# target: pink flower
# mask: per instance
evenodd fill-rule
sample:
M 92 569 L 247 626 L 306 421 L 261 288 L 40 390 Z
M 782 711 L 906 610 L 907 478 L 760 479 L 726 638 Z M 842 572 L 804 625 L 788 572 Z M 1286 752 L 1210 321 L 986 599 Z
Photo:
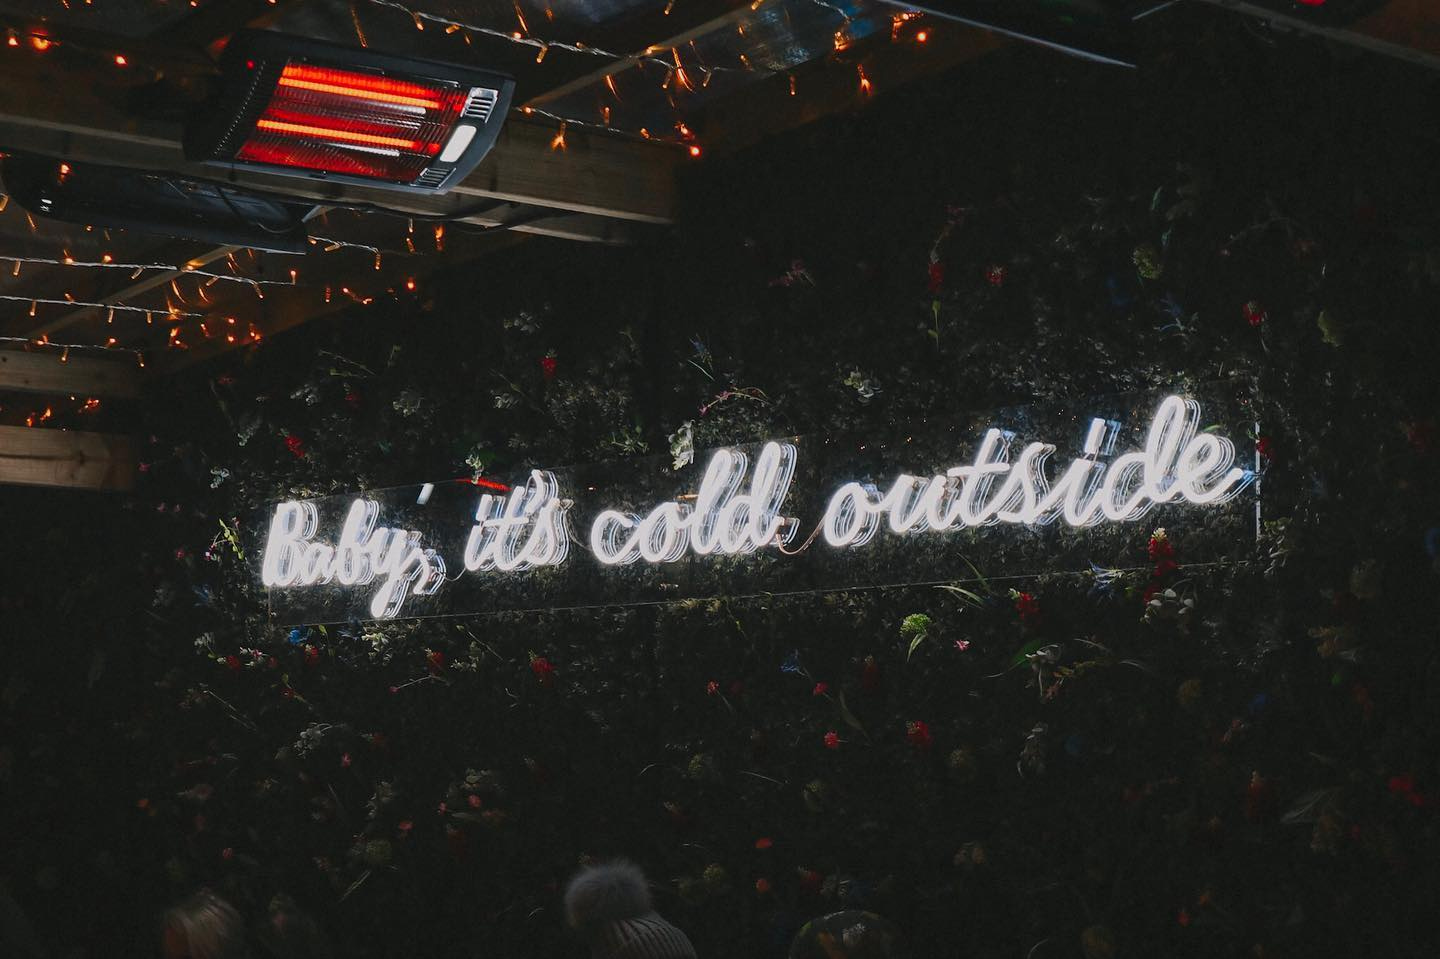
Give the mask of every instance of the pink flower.
M 352 765 L 352 760 L 349 752 L 342 754 L 341 763 L 342 768 L 348 768 Z
M 826 748 L 834 750 L 840 748 L 841 740 L 837 732 L 832 730 L 826 733 L 823 738 L 824 744 Z
M 827 683 L 823 682 L 817 682 L 813 690 L 812 695 L 817 696 L 821 696 L 826 695 L 829 691 L 829 687 Z
M 957 639 L 954 645 L 958 652 L 965 652 L 971 647 L 971 642 L 963 639 Z
M 234 850 L 230 847 L 226 847 L 221 852 L 221 856 L 223 860 L 228 861 L 232 860 L 234 855 Z
M 438 814 L 443 815 L 448 812 L 448 805 L 444 802 L 438 803 L 437 812 Z

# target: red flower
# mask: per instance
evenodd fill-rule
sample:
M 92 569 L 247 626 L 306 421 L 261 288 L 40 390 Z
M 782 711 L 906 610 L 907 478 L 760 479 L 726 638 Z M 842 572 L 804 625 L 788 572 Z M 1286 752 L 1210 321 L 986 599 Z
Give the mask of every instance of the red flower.
M 1388 783 L 1389 791 L 1393 794 L 1399 796 L 1418 809 L 1425 804 L 1424 796 L 1416 790 L 1413 776 L 1407 774 L 1392 777 Z
M 1022 592 L 1017 594 L 1015 601 L 1015 607 L 1022 621 L 1028 623 L 1038 618 L 1040 611 L 1038 600 L 1029 593 Z
M 442 670 L 445 664 L 445 656 L 443 652 L 438 650 L 429 650 L 426 655 L 427 668 L 433 673 L 437 674 Z
M 351 755 L 347 752 L 342 754 L 341 763 L 342 768 L 349 768 L 352 763 Z
M 230 847 L 226 847 L 221 852 L 221 856 L 223 860 L 228 861 L 232 860 L 234 855 L 234 850 Z
M 281 689 L 282 698 L 289 700 L 294 698 L 296 694 L 294 689 L 287 685 Z
M 556 357 L 546 355 L 540 359 L 540 363 L 542 374 L 545 380 L 551 380 L 555 376 L 558 364 Z
M 937 261 L 933 261 L 929 264 L 927 290 L 932 295 L 938 295 L 943 287 L 945 271 L 943 263 Z
M 1002 265 L 997 264 L 989 267 L 986 274 L 987 282 L 992 286 L 997 288 L 1003 286 L 1006 276 L 1006 268 Z
M 231 671 L 238 672 L 241 668 L 241 663 L 238 657 L 234 655 L 228 655 L 225 659 L 225 664 Z
M 1174 557 L 1174 548 L 1172 542 L 1167 538 L 1152 536 L 1148 545 L 1148 555 L 1153 562 Z
M 1251 327 L 1259 327 L 1267 318 L 1267 313 L 1258 302 L 1253 300 L 1245 303 L 1242 308 L 1243 315 Z
M 929 749 L 933 744 L 933 738 L 925 722 L 917 720 L 908 722 L 906 726 L 906 732 L 907 740 L 916 748 L 924 750 Z
M 824 744 L 828 749 L 838 749 L 841 743 L 838 733 L 832 730 L 826 733 L 823 738 Z
M 319 662 L 320 656 L 318 649 L 312 645 L 306 645 L 304 653 L 304 661 L 307 666 L 313 665 Z
M 800 878 L 800 885 L 802 890 L 808 893 L 817 893 L 821 889 L 823 882 L 823 876 L 816 870 L 802 868 L 799 870 Z
M 755 888 L 757 893 L 763 895 L 768 894 L 771 890 L 772 886 L 769 880 L 765 878 L 756 879 Z
M 1182 907 L 1179 911 L 1177 917 L 1177 922 L 1183 927 L 1187 927 L 1192 923 L 1192 918 L 1188 910 Z
M 755 840 L 755 848 L 759 850 L 767 850 L 773 847 L 773 839 L 767 837 L 763 837 Z
M 467 797 L 468 804 L 473 808 L 480 808 L 481 804 L 481 798 L 477 795 L 472 794 Z
M 708 695 L 717 695 L 719 691 L 719 683 L 711 679 L 706 685 L 706 691 Z
M 862 665 L 861 686 L 866 691 L 873 691 L 878 688 L 880 680 L 880 668 L 873 655 L 867 655 Z
M 1262 822 L 1271 818 L 1274 810 L 1275 800 L 1273 788 L 1269 782 L 1257 771 L 1252 773 L 1252 777 L 1246 791 L 1246 818 L 1251 822 Z
M 284 441 L 286 447 L 292 455 L 297 458 L 303 458 L 305 454 L 304 442 L 299 437 L 292 434 L 287 434 Z
M 555 669 L 551 663 L 545 657 L 532 657 L 530 664 L 533 673 L 541 686 L 547 687 L 553 686 Z
M 1269 436 L 1261 435 L 1256 439 L 1256 449 L 1259 455 L 1268 461 L 1273 458 L 1274 450 L 1273 440 Z
M 1432 420 L 1410 423 L 1406 428 L 1407 441 L 1416 452 L 1427 453 L 1433 447 L 1436 436 L 1436 423 Z
M 403 820 L 398 825 L 399 831 L 403 834 L 408 834 L 413 828 L 413 822 L 409 820 Z
M 224 374 L 217 378 L 217 384 L 224 386 L 229 386 L 234 384 L 235 380 L 233 376 L 229 374 Z
M 345 397 L 345 402 L 352 408 L 357 409 L 361 406 L 362 398 L 358 392 L 352 391 L 348 391 Z
M 1142 605 L 1148 606 L 1159 592 L 1161 587 L 1159 583 L 1152 581 L 1146 588 L 1142 596 Z
M 811 695 L 818 696 L 826 695 L 829 691 L 828 683 L 823 682 L 817 682 Z

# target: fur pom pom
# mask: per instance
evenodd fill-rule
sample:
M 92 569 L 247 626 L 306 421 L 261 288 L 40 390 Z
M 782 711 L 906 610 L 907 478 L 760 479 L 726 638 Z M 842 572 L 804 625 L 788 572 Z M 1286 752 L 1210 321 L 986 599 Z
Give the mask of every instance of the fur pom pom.
M 568 922 L 575 928 L 589 928 L 604 922 L 634 918 L 650 913 L 653 907 L 645 877 L 641 869 L 628 861 L 618 860 L 582 870 L 570 880 L 565 893 L 565 905 Z

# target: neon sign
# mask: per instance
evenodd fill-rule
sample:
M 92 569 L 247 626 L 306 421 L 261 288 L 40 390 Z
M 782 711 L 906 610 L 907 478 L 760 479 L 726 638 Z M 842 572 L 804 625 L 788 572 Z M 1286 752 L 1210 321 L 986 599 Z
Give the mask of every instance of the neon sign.
M 468 530 L 459 542 L 451 521 L 425 515 L 437 486 L 427 483 L 409 508 L 415 529 L 378 526 L 380 505 L 374 496 L 351 500 L 333 545 L 322 538 L 314 502 L 281 502 L 269 518 L 260 576 L 265 586 L 288 603 L 295 590 L 327 588 L 331 603 L 357 613 L 344 593 L 367 589 L 369 619 L 416 615 L 406 600 L 437 596 L 447 584 L 480 579 L 491 594 L 516 575 L 565 574 L 578 547 L 603 571 L 698 562 L 740 562 L 759 553 L 769 563 L 783 563 L 811 548 L 832 555 L 868 555 L 889 539 L 886 556 L 916 536 L 929 542 L 993 526 L 1075 529 L 1136 522 L 1156 507 L 1222 507 L 1252 484 L 1256 472 L 1237 466 L 1235 444 L 1201 425 L 1201 408 L 1195 400 L 1168 395 L 1139 432 L 1129 428 L 1131 450 L 1116 453 L 1126 429 L 1118 420 L 1091 418 L 1076 456 L 1061 466 L 1051 466 L 1057 447 L 1039 439 L 1020 444 L 1015 433 L 993 426 L 983 428 L 969 462 L 919 475 L 899 471 L 881 487 L 872 479 L 831 480 L 830 491 L 804 511 L 792 503 L 792 486 L 806 463 L 796 442 L 765 442 L 754 456 L 730 447 L 713 452 L 693 492 L 620 509 L 589 485 L 593 509 L 577 510 L 556 473 L 533 469 L 524 484 L 512 488 L 493 482 L 467 506 Z M 456 573 L 447 575 L 446 548 L 454 555 Z M 820 517 L 808 525 L 796 512 Z M 808 527 L 811 531 L 797 549 L 796 541 Z

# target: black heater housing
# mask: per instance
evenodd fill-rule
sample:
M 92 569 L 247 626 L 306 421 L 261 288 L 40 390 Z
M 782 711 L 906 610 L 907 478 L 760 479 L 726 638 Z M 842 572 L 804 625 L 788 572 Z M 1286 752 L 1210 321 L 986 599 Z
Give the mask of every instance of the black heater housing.
M 456 186 L 495 144 L 513 97 L 514 80 L 503 74 L 459 65 L 385 54 L 272 32 L 243 30 L 231 39 L 220 61 L 221 75 L 211 95 L 186 123 L 184 147 L 188 159 L 221 166 L 408 192 L 441 194 Z

